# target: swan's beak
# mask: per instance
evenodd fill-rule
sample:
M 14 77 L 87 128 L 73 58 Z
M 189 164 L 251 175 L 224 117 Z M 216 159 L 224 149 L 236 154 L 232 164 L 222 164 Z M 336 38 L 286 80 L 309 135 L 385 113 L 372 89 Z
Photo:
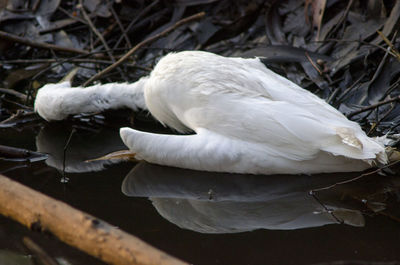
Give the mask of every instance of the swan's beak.
M 87 162 L 89 162 L 103 160 L 113 160 L 128 161 L 132 161 L 136 162 L 139 161 L 135 158 L 136 154 L 129 150 L 119 150 L 121 151 L 116 151 L 105 155 L 101 157 L 88 160 L 84 161 Z

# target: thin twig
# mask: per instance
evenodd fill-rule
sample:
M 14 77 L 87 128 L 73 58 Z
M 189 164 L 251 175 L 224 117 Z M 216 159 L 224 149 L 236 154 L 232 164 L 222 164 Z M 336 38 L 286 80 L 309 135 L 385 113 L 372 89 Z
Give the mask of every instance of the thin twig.
M 339 92 L 340 91 L 340 87 L 337 87 L 330 95 L 328 99 L 326 101 L 330 104 L 332 104 L 333 99 L 334 99 Z
M 380 106 L 394 102 L 400 100 L 400 96 L 396 96 L 395 98 L 391 98 L 383 101 L 377 102 L 376 104 L 372 104 L 372 105 L 361 108 L 360 110 L 354 111 L 346 115 L 348 119 L 349 118 L 353 117 L 353 116 L 367 111 L 372 110 Z
M 88 55 L 89 53 L 88 51 L 79 49 L 60 46 L 43 42 L 39 42 L 30 40 L 26 38 L 20 37 L 16 35 L 5 32 L 0 30 L 0 39 L 3 39 L 23 44 L 29 46 L 33 47 L 46 49 L 58 51 L 73 53 L 78 54 Z
M 59 30 L 74 24 L 79 23 L 79 20 L 74 19 L 70 18 L 65 18 L 67 19 L 64 19 L 53 22 L 51 26 L 45 29 L 39 30 L 40 35 L 41 34 L 44 34 Z
M 24 237 L 23 240 L 24 245 L 31 251 L 42 264 L 47 265 L 59 265 L 59 263 L 44 251 L 42 248 L 29 238 L 28 237 Z
M 400 54 L 394 46 L 392 42 L 395 38 L 397 31 L 394 35 L 392 39 L 392 41 L 391 41 L 388 39 L 386 37 L 382 32 L 378 30 L 377 32 L 389 47 L 389 48 L 394 54 L 398 61 L 399 60 L 400 62 Z
M 159 0 L 155 0 L 157 1 L 154 1 L 143 10 L 132 20 L 128 26 L 123 32 L 125 35 L 129 32 L 131 28 L 138 20 L 142 18 L 142 16 L 146 15 L 157 3 L 158 5 Z M 125 36 L 121 36 L 117 41 L 115 45 L 114 44 L 114 49 L 117 48 L 124 37 Z
M 313 67 L 317 70 L 320 75 L 321 75 L 323 74 L 321 70 L 319 68 L 313 61 L 311 57 L 309 55 L 307 51 L 306 50 L 305 54 L 307 58 Z
M 1 62 L 4 64 L 24 64 L 45 63 L 57 63 L 57 65 L 51 67 L 54 67 L 64 63 L 84 63 L 105 64 L 113 64 L 113 62 L 108 60 L 103 60 L 87 58 L 60 58 L 59 60 L 53 59 L 26 59 L 6 60 Z M 146 71 L 151 71 L 152 69 L 151 68 L 142 66 L 136 65 L 132 63 L 128 63 L 128 64 L 123 65 L 127 67 L 135 68 Z
M 386 92 L 386 95 L 384 96 L 390 95 L 390 93 L 392 93 L 394 89 L 395 89 L 400 86 L 400 76 L 392 85 L 391 84 L 389 88 Z
M 116 60 L 114 56 L 111 51 L 111 50 L 103 36 L 97 29 L 94 25 L 90 17 L 85 10 L 84 6 L 83 5 L 82 0 L 79 0 L 80 6 L 81 11 L 84 18 L 87 22 L 90 28 L 95 34 L 101 42 L 105 48 L 107 52 L 108 55 L 113 62 L 117 61 Z M 125 80 L 126 81 L 128 80 L 126 76 L 122 70 L 118 68 L 117 69 L 120 74 Z
M 129 48 L 132 48 L 132 44 L 129 39 L 119 17 L 115 11 L 115 9 L 113 7 L 112 3 L 108 0 L 109 6 L 110 4 L 110 9 L 122 33 L 123 38 L 124 37 L 127 44 Z
M 41 0 L 38 0 L 33 4 L 32 9 L 33 13 L 35 13 L 39 6 L 41 2 Z
M 12 95 L 22 100 L 22 101 L 26 101 L 27 100 L 27 96 L 24 94 L 17 91 L 11 89 L 1 88 L 0 87 L 0 92 Z
M 102 33 L 103 38 L 104 38 L 110 34 L 113 30 L 117 24 L 115 21 L 114 23 L 110 24 Z M 97 38 L 93 43 L 92 46 L 95 47 L 101 42 L 101 40 Z M 114 57 L 116 57 L 115 54 Z M 114 48 L 113 51 L 115 50 Z
M 60 6 L 59 5 L 58 10 L 62 11 L 65 15 L 66 15 L 72 19 L 76 20 L 77 22 L 81 22 L 83 24 L 87 24 L 87 22 L 83 19 L 78 16 L 75 16 L 73 15 L 68 11 L 64 9 Z M 92 16 L 92 14 L 89 15 Z
M 19 169 L 26 168 L 30 167 L 30 164 L 26 163 L 24 164 L 18 165 L 7 168 L 1 171 L 0 170 L 0 174 L 5 174 L 12 171 Z
M 344 221 L 339 219 L 333 212 L 332 210 L 328 209 L 326 205 L 318 198 L 314 192 L 310 192 L 310 195 L 323 207 L 325 211 L 331 215 L 335 220 L 337 223 L 342 224 L 344 223 Z
M 391 219 L 397 222 L 400 222 L 400 218 L 391 214 L 384 212 L 386 211 L 381 211 L 377 213 L 381 215 L 382 215 Z
M 336 187 L 336 186 L 345 184 L 356 181 L 357 180 L 369 175 L 372 175 L 379 172 L 383 169 L 388 168 L 400 162 L 400 160 L 398 160 L 381 167 L 369 172 L 364 173 L 356 177 L 350 179 L 335 183 L 331 185 L 324 187 L 316 189 L 314 189 L 309 192 L 311 195 L 317 192 L 330 189 Z
M 27 116 L 32 114 L 36 116 L 38 115 L 33 112 L 33 109 L 26 109 L 30 107 L 27 107 L 23 110 L 17 110 L 16 113 L 11 115 L 11 116 L 4 120 L 0 121 L 0 128 L 1 127 L 2 127 L 1 125 L 5 125 L 11 123 L 17 123 L 18 119 L 19 121 L 21 117 L 26 116 Z M 6 101 L 8 100 L 4 99 L 2 100 L 8 102 Z M 12 102 L 10 103 L 14 103 L 14 104 L 16 103 Z
M 320 41 L 313 41 L 316 43 L 336 42 L 339 43 L 356 42 L 360 44 L 361 44 L 378 48 L 386 52 L 387 50 L 386 48 L 376 44 L 367 42 L 366 41 L 358 40 L 340 39 L 330 38 L 332 39 L 328 39 Z M 397 56 L 391 51 L 389 51 L 389 55 L 390 54 L 393 56 Z
M 345 96 L 358 84 L 359 84 L 359 83 L 366 75 L 366 73 L 362 73 L 360 77 L 351 85 L 344 91 L 343 92 L 337 99 L 337 101 L 342 102 Z
M 66 169 L 66 156 L 67 150 L 73 135 L 76 131 L 76 130 L 74 127 L 71 131 L 66 143 L 63 149 L 63 171 L 62 169 L 63 176 L 63 180 L 61 180 L 65 183 L 67 179 L 66 176 L 65 167 Z
M 344 23 L 347 17 L 351 7 L 353 4 L 354 0 L 350 0 L 347 5 L 345 10 L 339 20 L 331 31 L 327 34 L 327 38 L 328 38 L 334 34 L 335 34 L 337 30 L 338 30 L 340 26 L 344 25 Z
M 83 6 L 82 0 L 79 0 L 80 8 L 80 9 L 85 20 L 88 24 L 90 28 L 96 35 L 100 40 L 105 48 L 110 58 L 114 63 L 115 59 L 112 53 L 111 52 L 109 47 L 107 43 L 100 32 L 97 29 L 94 25 L 91 19 L 85 10 L 85 9 Z
M 372 78 L 368 83 L 368 87 L 370 87 L 372 83 L 376 82 L 375 81 L 379 76 L 382 71 L 383 68 L 385 64 L 387 58 L 390 51 L 390 47 L 387 47 L 386 51 L 376 70 Z
M 17 107 L 22 110 L 26 110 L 29 111 L 33 110 L 33 108 L 29 106 L 24 105 L 24 104 L 19 103 L 6 98 L 2 98 L 2 101 L 5 102 L 9 103 L 16 106 Z
M 146 45 L 151 43 L 160 38 L 163 37 L 180 26 L 198 19 L 202 18 L 205 14 L 204 12 L 201 12 L 196 14 L 178 21 L 175 24 L 161 32 L 141 42 L 134 47 L 130 50 L 114 64 L 106 68 L 97 74 L 92 77 L 83 84 L 83 86 L 86 86 L 94 81 L 99 79 L 103 75 L 108 73 L 121 64 L 127 59 L 135 52 L 139 49 Z
M 389 110 L 378 120 L 377 121 L 377 122 L 373 124 L 367 134 L 369 136 L 372 132 L 376 131 L 375 130 L 384 119 L 393 111 L 396 105 L 397 104 L 393 104 Z
M 60 58 L 56 59 L 50 58 L 49 59 L 45 58 L 46 59 L 24 59 L 6 60 L 2 61 L 2 64 L 25 64 L 46 63 L 93 63 L 108 64 L 112 64 L 113 62 L 108 60 L 104 60 L 85 58 Z

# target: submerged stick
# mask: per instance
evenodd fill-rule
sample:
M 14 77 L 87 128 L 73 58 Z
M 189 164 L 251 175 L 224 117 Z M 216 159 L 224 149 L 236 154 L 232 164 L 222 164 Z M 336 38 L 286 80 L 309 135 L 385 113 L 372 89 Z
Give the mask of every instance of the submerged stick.
M 376 169 L 359 175 L 353 178 L 338 182 L 328 186 L 311 190 L 310 190 L 309 194 L 312 195 L 316 193 L 317 192 L 330 189 L 335 187 L 339 185 L 347 184 L 348 183 L 353 182 L 366 176 L 372 175 L 377 173 L 386 168 L 388 168 L 397 164 L 400 163 L 400 160 L 397 160 L 393 162 L 381 167 Z
M 58 201 L 14 181 L 4 176 L 0 175 L 0 214 L 9 217 L 22 224 L 32 229 L 51 232 L 62 241 L 110 264 L 123 265 L 137 265 L 141 264 L 146 265 L 182 265 L 187 264 L 157 249 L 135 237 L 114 227 L 113 226 L 90 215 L 73 208 L 65 203 Z
M 32 240 L 30 238 L 26 237 L 24 237 L 22 241 L 25 246 L 38 260 L 45 265 L 60 265 L 56 260 L 49 255 L 38 245 Z

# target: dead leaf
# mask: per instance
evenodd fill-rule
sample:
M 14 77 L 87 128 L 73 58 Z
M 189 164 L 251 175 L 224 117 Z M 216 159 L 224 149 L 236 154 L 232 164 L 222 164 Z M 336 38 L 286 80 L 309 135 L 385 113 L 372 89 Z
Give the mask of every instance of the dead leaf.
M 28 67 L 17 69 L 13 71 L 5 78 L 4 82 L 4 86 L 9 89 L 13 89 L 19 82 L 27 80 L 41 71 L 47 67 L 48 67 L 48 64 L 35 64 L 37 65 L 32 65 Z
M 385 23 L 383 28 L 382 31 L 381 31 L 384 36 L 389 36 L 393 31 L 400 20 L 400 1 L 396 1 L 396 2 L 388 18 Z M 384 40 L 380 37 L 382 36 L 377 36 L 371 43 L 376 45 L 382 42 Z
M 252 3 L 247 7 L 245 15 L 234 21 L 225 27 L 218 30 L 213 34 L 211 36 L 202 46 L 205 47 L 217 42 L 231 38 L 232 38 L 238 35 L 249 28 L 249 27 L 255 23 L 261 10 L 261 6 L 257 4 Z
M 317 27 L 317 35 L 316 39 L 318 42 L 319 38 L 320 32 L 323 16 L 325 9 L 327 0 L 306 0 L 305 3 L 305 16 L 307 23 L 309 23 L 308 12 L 309 5 L 311 4 L 311 8 L 312 16 L 313 19 L 312 23 L 314 27 Z
M 103 0 L 84 0 L 83 3 L 84 7 L 90 11 L 91 13 L 95 13 L 98 16 L 106 18 L 111 16 L 110 6 L 108 2 Z
M 383 2 L 383 0 L 369 0 L 368 3 L 367 8 L 367 12 L 369 17 L 377 17 L 377 18 L 386 16 L 386 11 L 385 6 Z

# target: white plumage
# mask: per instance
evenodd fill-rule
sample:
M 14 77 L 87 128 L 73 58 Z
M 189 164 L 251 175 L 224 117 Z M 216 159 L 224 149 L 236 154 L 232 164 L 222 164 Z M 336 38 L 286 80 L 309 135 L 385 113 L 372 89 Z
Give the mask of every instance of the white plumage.
M 121 128 L 120 132 L 123 142 L 141 159 L 158 164 L 200 170 L 259 174 L 340 172 L 364 170 L 375 162 L 387 163 L 385 148 L 381 140 L 368 137 L 357 123 L 350 121 L 338 111 L 316 96 L 266 68 L 258 59 L 229 58 L 202 51 L 186 51 L 167 55 L 161 59 L 148 77 L 144 77 L 132 84 L 114 84 L 98 85 L 86 88 L 72 88 L 67 84 L 48 84 L 38 91 L 34 109 L 46 120 L 60 120 L 71 114 L 83 112 L 96 112 L 104 109 L 124 107 L 148 109 L 153 116 L 163 124 L 181 132 L 195 131 L 195 135 L 165 135 L 143 132 L 129 128 Z

